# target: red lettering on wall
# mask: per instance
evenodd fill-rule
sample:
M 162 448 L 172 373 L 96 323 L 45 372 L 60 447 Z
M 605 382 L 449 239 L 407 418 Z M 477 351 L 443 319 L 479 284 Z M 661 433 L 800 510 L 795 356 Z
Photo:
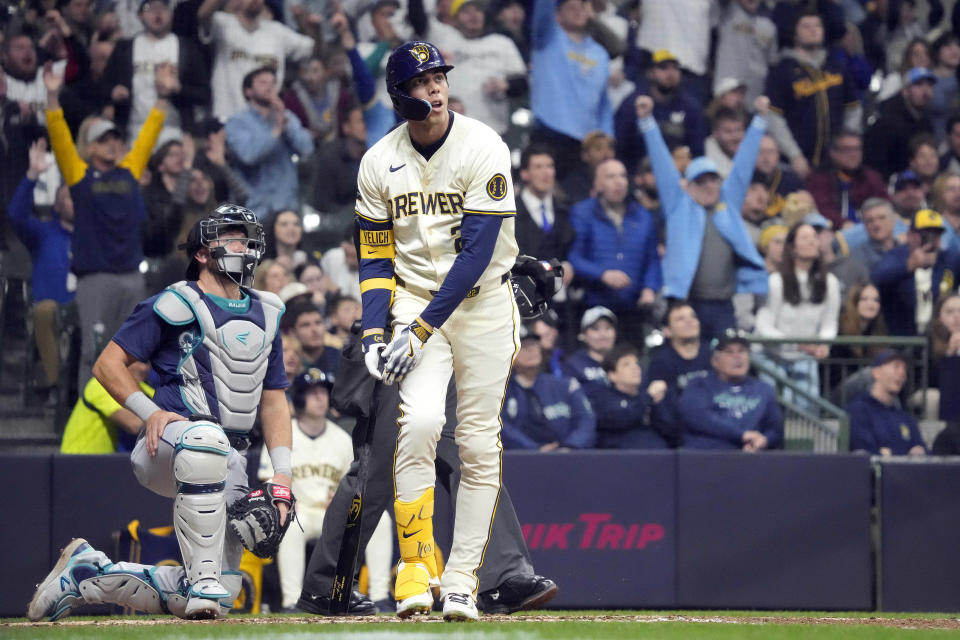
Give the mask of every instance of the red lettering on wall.
M 613 549 L 620 549 L 620 542 L 624 535 L 624 528 L 616 524 L 606 524 L 602 527 L 597 544 L 597 549 L 605 549 L 608 545 Z
M 662 540 L 664 536 L 664 530 L 662 526 L 658 524 L 645 524 L 642 528 L 639 539 L 637 542 L 636 549 L 644 549 L 648 543 Z
M 543 549 L 548 549 L 552 547 L 556 547 L 560 549 L 568 549 L 567 535 L 574 527 L 573 523 L 566 524 L 550 524 L 542 546 Z
M 579 547 L 582 549 L 587 549 L 591 547 L 598 525 L 611 519 L 611 513 L 585 513 L 580 515 L 579 520 L 586 523 L 587 527 L 581 540 Z

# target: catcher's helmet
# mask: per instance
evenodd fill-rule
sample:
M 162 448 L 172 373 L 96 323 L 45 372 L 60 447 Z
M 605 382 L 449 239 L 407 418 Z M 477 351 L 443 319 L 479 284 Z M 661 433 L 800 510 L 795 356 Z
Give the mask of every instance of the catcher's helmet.
M 203 247 L 210 249 L 211 256 L 217 263 L 221 271 L 240 286 L 248 287 L 252 285 L 254 272 L 263 254 L 265 247 L 265 238 L 262 225 L 251 210 L 241 206 L 229 204 L 223 204 L 204 218 L 198 220 L 190 231 L 184 244 L 179 247 L 185 250 L 190 261 L 186 273 L 187 280 L 196 280 L 199 276 L 199 264 L 193 257 Z M 220 234 L 228 230 L 238 230 L 244 233 L 246 240 L 246 250 L 241 253 L 231 252 L 219 242 Z
M 306 396 L 310 391 L 318 386 L 324 386 L 330 392 L 333 386 L 332 378 L 318 368 L 312 367 L 307 369 L 293 380 L 291 398 L 292 403 L 296 411 L 300 411 L 305 408 L 306 400 Z
M 410 96 L 403 86 L 407 81 L 424 72 L 431 70 L 438 70 L 446 73 L 455 67 L 446 63 L 443 57 L 434 45 L 423 41 L 409 41 L 396 48 L 389 57 L 386 70 L 386 85 L 396 111 L 407 120 L 425 120 L 431 112 L 431 106 L 427 101 Z

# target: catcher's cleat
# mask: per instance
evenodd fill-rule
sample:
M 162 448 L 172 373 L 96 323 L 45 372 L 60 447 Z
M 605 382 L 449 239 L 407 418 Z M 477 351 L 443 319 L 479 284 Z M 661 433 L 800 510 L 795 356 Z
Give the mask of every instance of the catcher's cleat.
M 486 614 L 511 614 L 517 611 L 535 609 L 539 608 L 554 598 L 558 592 L 558 587 L 554 581 L 539 575 L 519 575 L 510 577 L 497 587 L 479 594 L 477 603 L 479 608 Z
M 429 615 L 434 603 L 434 599 L 430 587 L 430 575 L 429 570 L 424 564 L 418 563 L 409 564 L 401 562 L 399 566 L 395 590 L 397 600 L 396 611 L 399 618 L 404 619 L 414 615 Z
M 29 620 L 36 622 L 44 619 L 54 621 L 69 614 L 72 608 L 84 604 L 84 599 L 79 589 L 79 584 L 82 580 L 97 575 L 100 571 L 100 567 L 90 562 L 84 562 L 84 554 L 90 554 L 99 559 L 103 555 L 95 551 L 83 538 L 75 538 L 62 551 L 54 567 L 37 588 L 28 606 L 27 616 Z
M 187 602 L 182 617 L 188 619 L 217 619 L 223 615 L 220 602 L 223 599 L 230 598 L 231 594 L 217 579 L 205 578 L 190 586 L 187 592 Z
M 444 621 L 451 622 L 465 622 L 478 620 L 479 615 L 477 608 L 470 595 L 459 593 L 448 593 L 444 601 L 443 612 Z

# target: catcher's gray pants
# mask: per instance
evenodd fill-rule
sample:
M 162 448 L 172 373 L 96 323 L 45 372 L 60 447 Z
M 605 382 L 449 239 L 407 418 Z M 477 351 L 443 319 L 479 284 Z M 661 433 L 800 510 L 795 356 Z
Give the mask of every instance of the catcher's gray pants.
M 396 385 L 381 387 L 369 459 L 368 478 L 363 497 L 360 551 L 364 549 L 385 510 L 393 506 L 393 458 L 398 434 L 397 415 L 399 404 L 399 391 Z M 502 487 L 497 510 L 494 518 L 492 535 L 479 574 L 479 592 L 493 589 L 512 576 L 534 574 L 533 567 L 512 502 L 506 488 Z M 322 533 L 308 564 L 303 584 L 304 593 L 316 595 L 330 595 L 347 516 L 358 481 L 359 464 L 355 459 L 348 472 L 341 480 L 325 515 Z M 451 499 L 451 511 L 455 508 L 460 476 L 460 459 L 454 436 L 456 401 L 455 389 L 452 384 L 448 389 L 446 409 L 447 418 L 438 444 L 436 462 L 437 482 L 447 488 Z M 361 444 L 355 441 L 355 452 Z
M 141 484 L 148 489 L 164 497 L 174 498 L 177 494 L 177 482 L 174 476 L 174 459 L 175 443 L 179 441 L 183 432 L 195 423 L 188 421 L 177 421 L 167 425 L 160 439 L 157 456 L 151 457 L 147 451 L 145 438 L 142 433 L 130 455 L 134 473 Z M 229 455 L 226 485 L 226 501 L 228 505 L 243 497 L 248 480 L 246 470 L 246 458 L 231 447 Z M 237 570 L 244 549 L 229 525 L 226 529 L 226 535 L 221 570 Z M 182 568 L 176 567 L 182 575 Z

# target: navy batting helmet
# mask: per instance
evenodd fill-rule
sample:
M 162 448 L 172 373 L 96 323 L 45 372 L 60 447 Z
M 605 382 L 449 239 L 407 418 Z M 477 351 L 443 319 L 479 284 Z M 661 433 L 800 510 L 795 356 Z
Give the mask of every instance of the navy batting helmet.
M 318 386 L 324 386 L 329 392 L 332 388 L 333 384 L 332 378 L 318 368 L 312 367 L 306 370 L 295 378 L 292 385 L 292 389 L 291 400 L 294 406 L 295 410 L 300 411 L 304 409 L 306 401 L 306 395 L 312 390 Z
M 386 70 L 386 85 L 395 109 L 406 120 L 425 120 L 432 110 L 429 102 L 409 96 L 403 86 L 406 82 L 418 75 L 429 70 L 438 70 L 446 73 L 455 67 L 446 63 L 443 57 L 434 45 L 423 41 L 409 41 L 396 48 L 389 57 Z

